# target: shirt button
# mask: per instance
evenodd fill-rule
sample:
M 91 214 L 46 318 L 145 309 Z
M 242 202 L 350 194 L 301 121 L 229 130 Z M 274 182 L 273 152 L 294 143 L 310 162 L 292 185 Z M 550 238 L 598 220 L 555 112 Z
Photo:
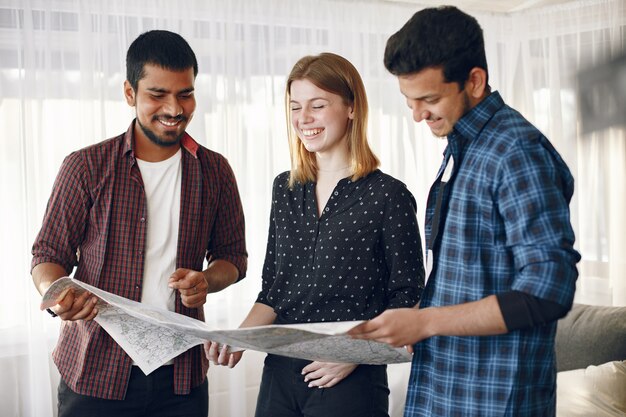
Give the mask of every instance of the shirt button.
M 336 190 L 334 193 L 335 197 L 336 196 L 339 194 Z
M 146 221 L 144 217 L 143 216 L 140 220 L 141 223 L 145 223 L 145 221 Z
M 325 209 L 326 212 L 330 211 L 330 210 L 327 206 Z

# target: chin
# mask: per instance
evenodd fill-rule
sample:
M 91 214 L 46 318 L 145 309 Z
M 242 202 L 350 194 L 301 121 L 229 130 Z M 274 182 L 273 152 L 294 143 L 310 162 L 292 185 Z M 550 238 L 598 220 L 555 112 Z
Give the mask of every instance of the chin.
M 436 131 L 435 130 L 431 130 L 432 135 L 439 138 L 444 138 L 448 136 L 452 131 L 452 129 L 444 128 L 445 129 L 440 129 Z
M 313 153 L 317 152 L 319 150 L 318 147 L 312 144 L 308 144 L 305 142 L 303 143 L 304 147 L 308 152 Z

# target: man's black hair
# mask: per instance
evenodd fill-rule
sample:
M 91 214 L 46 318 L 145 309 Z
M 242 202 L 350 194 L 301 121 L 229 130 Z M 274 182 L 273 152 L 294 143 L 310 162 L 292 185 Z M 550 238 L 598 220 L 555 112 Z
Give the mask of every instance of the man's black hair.
M 163 30 L 152 30 L 142 34 L 134 40 L 127 51 L 126 62 L 127 79 L 136 92 L 139 80 L 145 76 L 144 67 L 147 64 L 155 65 L 168 70 L 178 71 L 182 71 L 193 67 L 195 77 L 198 72 L 198 66 L 195 54 L 189 45 L 182 36 L 172 32 Z
M 387 41 L 384 58 L 385 67 L 394 75 L 405 75 L 419 72 L 427 68 L 442 68 L 444 76 L 446 82 L 457 82 L 462 89 L 471 69 L 477 67 L 484 69 L 487 73 L 488 83 L 488 71 L 482 30 L 476 19 L 453 6 L 442 6 L 435 8 L 427 8 L 415 13 L 407 23 Z

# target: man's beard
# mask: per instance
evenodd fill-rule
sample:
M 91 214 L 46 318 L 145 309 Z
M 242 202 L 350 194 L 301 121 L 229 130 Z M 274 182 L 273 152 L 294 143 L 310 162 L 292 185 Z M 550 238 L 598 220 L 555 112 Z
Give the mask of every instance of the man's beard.
M 449 131 L 443 134 L 435 134 L 437 133 L 431 131 L 431 134 L 436 138 L 442 139 L 447 138 L 447 137 L 452 131 L 457 122 L 471 110 L 471 105 L 469 97 L 467 93 L 468 92 L 462 91 L 461 94 L 463 94 L 463 101 L 461 115 L 459 119 L 455 121 L 454 125 L 451 126 Z
M 181 139 L 185 132 L 184 131 L 180 134 L 176 136 L 170 136 L 175 140 L 164 140 L 151 130 L 145 126 L 137 118 L 137 122 L 143 132 L 150 141 L 159 146 L 166 147 L 170 147 L 179 145 Z M 178 118 L 183 121 L 187 119 L 179 116 Z

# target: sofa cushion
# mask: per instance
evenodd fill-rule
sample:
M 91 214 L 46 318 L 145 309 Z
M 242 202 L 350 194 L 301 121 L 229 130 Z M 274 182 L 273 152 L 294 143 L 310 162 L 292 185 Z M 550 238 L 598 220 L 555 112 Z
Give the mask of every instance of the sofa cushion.
M 612 307 L 575 304 L 567 316 L 559 320 L 557 327 L 556 342 L 556 349 L 557 371 L 564 371 L 585 368 L 590 365 L 597 365 L 612 361 L 626 360 L 626 307 Z
M 622 417 L 626 415 L 626 361 L 615 361 L 596 366 L 590 366 L 585 369 L 579 369 L 561 372 L 557 373 L 557 417 Z

